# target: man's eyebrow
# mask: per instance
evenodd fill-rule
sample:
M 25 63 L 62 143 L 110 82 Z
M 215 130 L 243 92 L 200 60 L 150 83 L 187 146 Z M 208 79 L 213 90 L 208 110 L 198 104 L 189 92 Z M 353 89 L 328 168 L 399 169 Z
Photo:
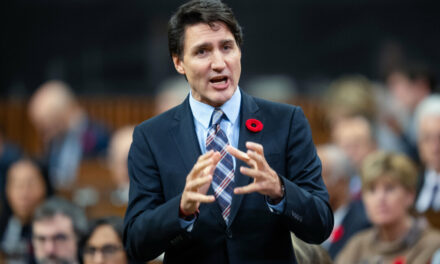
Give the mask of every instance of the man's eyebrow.
M 235 43 L 236 42 L 232 39 L 224 39 L 226 40 L 222 40 L 221 43 L 222 45 L 231 44 Z
M 205 42 L 200 44 L 199 44 L 193 47 L 191 50 L 196 51 L 200 49 L 204 49 L 212 46 L 213 45 L 207 42 Z

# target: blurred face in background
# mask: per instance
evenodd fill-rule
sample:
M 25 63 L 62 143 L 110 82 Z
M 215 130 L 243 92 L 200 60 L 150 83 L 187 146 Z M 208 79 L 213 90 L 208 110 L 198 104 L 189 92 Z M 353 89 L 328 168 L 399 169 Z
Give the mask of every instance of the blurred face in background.
M 336 145 L 343 149 L 346 154 L 357 168 L 360 168 L 362 162 L 367 155 L 374 151 L 376 147 L 374 141 L 372 137 L 372 133 L 370 125 L 367 120 L 361 117 L 353 117 L 351 118 L 345 118 L 338 121 L 333 127 L 332 136 L 334 141 Z
M 203 23 L 187 26 L 185 30 L 183 57 L 179 58 L 177 55 L 173 55 L 173 60 L 176 70 L 181 74 L 185 75 L 191 87 L 194 99 L 206 104 L 217 107 L 222 105 L 231 98 L 237 88 L 241 72 L 241 52 L 232 33 L 223 22 L 215 22 L 210 25 Z
M 124 264 L 128 263 L 127 257 L 125 252 L 121 241 L 118 235 L 111 225 L 102 225 L 97 227 L 90 237 L 85 246 L 83 255 L 84 263 L 87 264 Z
M 32 240 L 36 259 L 38 264 L 69 264 L 77 262 L 77 238 L 75 234 L 72 221 L 69 217 L 61 214 L 56 214 L 55 216 L 39 220 L 33 223 L 33 236 Z
M 433 169 L 438 173 L 440 173 L 440 116 L 426 116 L 420 121 L 419 130 L 419 139 L 418 144 L 420 157 L 424 163 L 428 168 Z
M 413 204 L 415 194 L 409 191 L 401 184 L 391 178 L 385 175 L 375 181 L 370 187 L 363 190 L 363 198 L 370 221 L 375 225 L 381 227 L 388 227 L 396 224 L 407 216 L 409 207 Z
M 37 166 L 30 161 L 24 160 L 16 162 L 12 165 L 8 172 L 7 179 L 6 192 L 7 198 L 14 215 L 19 218 L 22 224 L 29 222 L 36 207 L 45 199 L 47 190 L 43 176 Z

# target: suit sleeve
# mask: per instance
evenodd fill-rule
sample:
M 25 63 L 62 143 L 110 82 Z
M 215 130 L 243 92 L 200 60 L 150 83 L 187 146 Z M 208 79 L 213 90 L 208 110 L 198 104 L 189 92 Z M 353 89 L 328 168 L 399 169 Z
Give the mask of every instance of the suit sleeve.
M 128 160 L 128 164 L 130 179 L 129 202 L 124 221 L 124 243 L 128 254 L 138 260 L 150 260 L 160 255 L 167 247 L 183 240 L 185 233 L 180 226 L 178 215 L 181 195 L 177 196 L 165 202 L 157 165 L 149 144 L 144 128 L 137 126 L 133 134 L 133 141 L 130 150 Z
M 319 244 L 326 240 L 329 236 L 333 228 L 333 215 L 328 202 L 328 194 L 321 176 L 321 163 L 316 151 L 312 138 L 311 130 L 307 120 L 301 108 L 295 107 L 292 117 L 287 149 L 287 175 L 280 175 L 285 187 L 286 203 L 284 214 L 287 217 L 290 230 L 299 238 L 306 242 Z

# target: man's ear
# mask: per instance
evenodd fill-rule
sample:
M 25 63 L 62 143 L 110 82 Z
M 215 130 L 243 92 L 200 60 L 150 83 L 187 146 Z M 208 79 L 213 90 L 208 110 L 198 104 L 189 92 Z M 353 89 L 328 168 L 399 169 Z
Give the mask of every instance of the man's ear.
M 172 59 L 176 70 L 177 72 L 184 75 L 185 73 L 184 67 L 183 66 L 183 62 L 179 57 L 178 55 L 172 55 Z

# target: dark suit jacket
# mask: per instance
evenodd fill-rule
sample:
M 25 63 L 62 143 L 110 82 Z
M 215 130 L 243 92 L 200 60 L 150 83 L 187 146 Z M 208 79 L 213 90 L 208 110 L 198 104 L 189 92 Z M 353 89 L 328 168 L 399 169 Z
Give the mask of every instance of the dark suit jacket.
M 289 230 L 305 241 L 311 243 L 320 243 L 328 237 L 333 227 L 333 215 L 328 203 L 328 195 L 321 177 L 321 164 L 316 152 L 307 120 L 299 107 L 274 103 L 255 98 L 243 93 L 240 114 L 240 131 L 238 148 L 245 151 L 245 141 L 260 142 L 264 147 L 265 156 L 270 166 L 278 173 L 285 186 L 286 207 L 283 213 L 279 215 L 270 212 L 264 196 L 258 193 L 243 195 L 234 195 L 231 207 L 230 225 L 226 226 L 217 203 L 203 204 L 199 207 L 200 213 L 191 232 L 181 229 L 179 222 L 179 206 L 186 178 L 201 153 L 198 142 L 188 98 L 180 105 L 161 115 L 144 122 L 135 128 L 128 160 L 130 179 L 130 192 L 129 203 L 125 218 L 124 242 L 128 253 L 136 258 L 144 260 L 154 259 L 165 250 L 165 263 L 295 263 Z M 256 133 L 249 131 L 243 123 L 252 118 L 260 120 L 264 125 L 263 130 Z M 236 168 L 235 181 L 237 186 L 243 186 L 251 183 L 251 178 L 241 174 Z M 237 159 L 237 168 L 246 164 Z M 207 194 L 214 193 L 211 187 Z
M 371 227 L 371 224 L 366 214 L 364 205 L 361 199 L 350 202 L 347 213 L 344 218 L 341 224 L 344 231 L 342 235 L 338 240 L 331 243 L 328 252 L 333 260 L 353 235 L 354 235 L 360 231 L 365 229 Z

